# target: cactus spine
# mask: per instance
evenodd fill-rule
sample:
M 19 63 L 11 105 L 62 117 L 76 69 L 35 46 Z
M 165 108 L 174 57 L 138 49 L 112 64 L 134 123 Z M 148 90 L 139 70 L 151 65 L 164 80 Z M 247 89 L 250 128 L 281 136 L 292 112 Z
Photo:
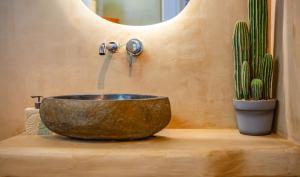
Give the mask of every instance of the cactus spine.
M 244 61 L 242 67 L 242 77 L 241 75 L 242 90 L 244 99 L 246 99 L 246 100 L 250 98 L 249 90 L 250 86 L 250 67 L 248 62 L 246 61 Z
M 243 61 L 247 61 L 249 64 L 250 54 L 250 43 L 248 27 L 247 23 L 241 21 L 236 23 L 233 38 L 234 61 L 235 65 L 235 70 L 234 74 L 235 82 L 236 98 L 238 99 L 242 99 L 243 97 L 242 87 L 241 80 L 241 70 Z
M 272 82 L 273 66 L 273 62 L 272 55 L 270 54 L 266 54 L 261 63 L 260 70 L 260 79 L 262 80 L 263 84 L 263 98 L 266 99 L 270 99 L 271 97 L 271 88 Z
M 258 100 L 262 99 L 263 84 L 262 80 L 258 79 L 253 79 L 251 83 L 251 93 L 254 100 Z
M 249 0 L 248 3 L 249 13 L 250 29 L 251 49 L 252 63 L 251 67 L 252 71 L 252 77 L 254 78 L 258 78 L 259 76 L 259 72 L 260 60 L 262 60 L 267 50 L 267 39 L 268 17 L 268 11 L 267 0 Z

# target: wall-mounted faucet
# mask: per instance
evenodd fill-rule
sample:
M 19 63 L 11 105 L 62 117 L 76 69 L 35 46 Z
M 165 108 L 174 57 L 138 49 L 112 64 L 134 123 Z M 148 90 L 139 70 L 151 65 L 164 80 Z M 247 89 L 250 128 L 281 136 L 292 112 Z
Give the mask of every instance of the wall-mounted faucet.
M 106 55 L 106 52 L 107 50 L 112 53 L 116 53 L 118 51 L 119 47 L 117 43 L 115 42 L 108 42 L 110 43 L 105 44 L 107 43 L 102 43 L 100 46 L 99 51 L 99 55 Z
M 143 49 L 143 45 L 141 41 L 137 39 L 131 39 L 127 42 L 126 46 L 126 50 L 128 55 L 129 69 L 129 75 L 131 75 L 132 67 L 132 66 L 136 61 L 137 56 L 138 56 L 142 53 Z M 119 50 L 120 46 L 115 42 L 111 42 L 107 43 L 102 43 L 99 48 L 99 55 L 106 55 L 106 51 L 108 50 L 111 54 L 115 53 Z
M 129 55 L 134 56 L 138 56 L 142 53 L 143 49 L 143 45 L 141 41 L 137 39 L 131 39 L 127 42 L 126 46 L 126 50 Z M 119 46 L 116 42 L 111 42 L 107 43 L 102 43 L 99 48 L 99 55 L 106 55 L 106 52 L 107 50 L 112 53 L 116 53 L 120 47 Z

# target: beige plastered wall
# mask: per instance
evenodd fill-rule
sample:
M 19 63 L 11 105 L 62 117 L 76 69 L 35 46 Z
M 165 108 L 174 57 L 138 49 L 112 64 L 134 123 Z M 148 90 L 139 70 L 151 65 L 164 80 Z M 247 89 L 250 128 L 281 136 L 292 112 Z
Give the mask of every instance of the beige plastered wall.
M 278 75 L 278 83 L 277 96 L 279 101 L 278 118 L 277 126 L 278 132 L 295 141 L 300 144 L 300 83 L 300 0 L 277 0 L 276 11 L 275 38 L 274 52 L 274 56 L 279 74 Z
M 233 91 L 233 65 L 231 45 L 231 38 L 234 24 L 238 20 L 247 20 L 247 0 L 227 0 L 222 3 L 218 0 L 192 0 L 179 16 L 170 21 L 155 25 L 139 27 L 122 26 L 105 21 L 88 10 L 80 0 L 53 0 L 49 1 L 31 0 L 22 1 L 18 0 L 0 0 L 0 7 L 0 99 L 0 140 L 21 132 L 24 128 L 24 108 L 33 105 L 30 95 L 41 95 L 46 96 L 85 92 L 110 93 L 133 93 L 163 95 L 169 97 L 172 105 L 172 120 L 168 128 L 236 128 L 234 112 L 232 105 Z M 124 48 L 112 58 L 105 74 L 105 89 L 97 90 L 98 75 L 105 60 L 98 53 L 99 43 L 107 41 L 117 41 L 123 45 L 131 38 L 138 38 L 143 41 L 145 50 L 133 67 L 132 75 L 130 78 L 127 58 Z
M 218 0 L 192 0 L 182 13 L 174 19 L 162 24 L 140 27 L 121 26 L 105 21 L 92 13 L 78 0 L 57 0 L 47 1 L 29 0 L 25 1 L 11 0 L 1 0 L 0 5 L 0 98 L 0 140 L 22 132 L 24 128 L 23 108 L 34 105 L 30 95 L 42 95 L 46 96 L 85 92 L 110 93 L 131 93 L 152 94 L 169 96 L 172 106 L 172 121 L 169 128 L 236 128 L 232 102 L 233 92 L 231 38 L 233 26 L 236 20 L 246 20 L 247 12 L 247 0 L 230 0 L 220 4 Z M 275 67 L 279 74 L 275 77 L 274 93 L 279 101 L 275 128 L 278 133 L 300 143 L 299 92 L 300 88 L 299 73 L 300 61 L 299 50 L 300 2 L 296 0 L 276 0 L 271 6 L 275 16 L 271 25 L 276 21 L 270 40 L 275 42 L 269 49 L 274 52 Z M 101 42 L 115 40 L 123 44 L 132 37 L 136 37 L 142 40 L 145 46 L 145 50 L 134 66 L 132 76 L 128 76 L 128 65 L 124 48 L 111 59 L 105 73 L 104 89 L 98 90 L 99 73 L 105 62 L 104 58 L 98 55 L 98 47 Z

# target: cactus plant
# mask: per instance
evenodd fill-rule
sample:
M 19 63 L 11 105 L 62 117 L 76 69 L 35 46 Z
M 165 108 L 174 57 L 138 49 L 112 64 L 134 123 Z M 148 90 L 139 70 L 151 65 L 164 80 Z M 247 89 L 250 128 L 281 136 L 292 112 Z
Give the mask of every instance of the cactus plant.
M 235 70 L 234 74 L 235 82 L 236 98 L 238 99 L 242 99 L 243 97 L 242 87 L 241 80 L 241 69 L 243 61 L 247 61 L 249 64 L 250 54 L 250 44 L 248 26 L 246 22 L 244 22 L 240 21 L 236 23 L 233 38 L 234 61 L 235 65 Z
M 254 100 L 258 100 L 262 99 L 263 84 L 262 80 L 258 79 L 253 79 L 251 83 L 251 91 L 252 97 Z
M 268 12 L 267 0 L 248 0 L 249 21 L 249 32 L 246 32 L 247 26 L 246 22 L 237 22 L 234 33 L 233 40 L 235 67 L 235 78 L 236 100 L 234 100 L 234 104 L 236 111 L 237 122 L 240 133 L 248 135 L 266 135 L 271 133 L 272 125 L 276 103 L 276 99 L 271 99 L 271 91 L 273 68 L 272 59 L 272 55 L 267 54 L 267 44 Z M 249 36 L 250 43 L 244 42 L 248 40 Z M 268 106 L 268 110 L 262 109 Z M 261 99 L 265 99 L 265 101 L 260 101 Z M 250 53 L 246 53 L 248 49 Z M 249 99 L 251 101 L 244 101 Z
M 242 88 L 243 98 L 247 100 L 250 98 L 249 90 L 250 86 L 250 67 L 248 62 L 246 61 L 244 61 L 242 67 L 242 71 L 241 80 Z
M 271 90 L 273 69 L 272 58 L 271 54 L 267 54 L 268 12 L 268 4 L 267 0 L 248 0 L 249 22 L 249 30 L 248 27 L 247 22 L 242 21 L 238 21 L 235 26 L 233 37 L 234 62 L 235 68 L 234 74 L 235 82 L 235 92 L 237 100 L 246 99 L 246 100 L 251 98 L 251 95 L 254 100 L 263 99 L 271 99 Z
M 273 62 L 272 55 L 270 54 L 266 54 L 261 63 L 260 68 L 260 79 L 262 80 L 263 84 L 263 98 L 266 99 L 270 99 L 271 97 L 271 88 L 272 82 L 273 66 Z
M 248 1 L 248 5 L 249 11 L 248 9 L 250 25 L 249 27 L 250 29 L 251 51 L 252 62 L 251 66 L 252 72 L 252 77 L 254 78 L 258 78 L 259 76 L 259 72 L 260 60 L 262 60 L 267 50 L 267 43 L 268 15 L 268 11 L 267 0 L 250 0 Z

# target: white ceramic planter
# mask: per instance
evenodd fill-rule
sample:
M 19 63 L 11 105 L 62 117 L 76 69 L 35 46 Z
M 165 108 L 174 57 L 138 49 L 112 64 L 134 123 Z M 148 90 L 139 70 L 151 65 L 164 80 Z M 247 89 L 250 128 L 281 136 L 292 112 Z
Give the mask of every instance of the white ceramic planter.
M 260 100 L 256 101 L 252 100 L 234 100 L 234 106 L 236 110 L 236 115 L 238 126 L 240 133 L 248 135 L 252 135 L 256 136 L 263 135 L 267 135 L 271 133 L 274 116 L 274 112 L 276 105 L 277 100 L 275 99 L 271 99 L 269 100 Z

